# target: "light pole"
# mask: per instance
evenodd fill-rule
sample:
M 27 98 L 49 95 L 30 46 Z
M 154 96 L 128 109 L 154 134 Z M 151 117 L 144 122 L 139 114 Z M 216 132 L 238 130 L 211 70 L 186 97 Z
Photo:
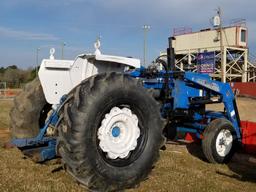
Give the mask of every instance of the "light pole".
M 145 67 L 146 64 L 146 58 L 147 44 L 147 32 L 149 31 L 150 27 L 149 25 L 145 25 L 143 26 L 144 34 L 144 55 L 143 59 L 144 63 L 143 61 Z
M 39 54 L 40 48 L 37 48 L 36 51 L 36 69 L 35 67 L 36 77 L 38 75 L 38 71 L 39 59 Z
M 220 40 L 220 44 L 221 60 L 221 80 L 222 82 L 226 82 L 226 59 L 225 55 L 226 55 L 225 51 L 227 50 L 224 49 L 223 42 L 223 32 L 222 34 L 223 29 L 222 16 L 222 11 L 220 7 L 218 7 L 217 12 L 218 15 L 220 20 L 219 26 Z
M 63 41 L 61 45 L 62 49 L 62 56 L 61 58 L 63 61 L 64 57 L 64 46 L 66 46 L 66 43 L 64 42 Z

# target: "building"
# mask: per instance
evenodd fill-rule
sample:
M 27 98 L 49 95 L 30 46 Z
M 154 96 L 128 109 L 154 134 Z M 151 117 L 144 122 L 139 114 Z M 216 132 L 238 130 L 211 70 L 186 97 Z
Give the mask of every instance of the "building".
M 176 60 L 175 65 L 177 70 L 185 71 L 206 72 L 210 74 L 213 78 L 221 80 L 224 82 L 241 82 L 256 81 L 256 66 L 248 58 L 248 30 L 245 24 L 225 27 L 221 30 L 218 28 L 210 28 L 201 30 L 197 32 L 192 32 L 192 30 L 187 28 L 177 29 L 174 30 L 172 43 L 176 56 Z M 223 55 L 220 53 L 223 52 Z

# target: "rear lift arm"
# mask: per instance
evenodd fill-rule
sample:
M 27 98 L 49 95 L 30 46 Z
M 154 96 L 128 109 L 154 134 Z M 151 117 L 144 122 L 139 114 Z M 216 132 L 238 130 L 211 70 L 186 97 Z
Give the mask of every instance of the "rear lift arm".
M 30 157 L 32 157 L 33 160 L 37 162 L 42 162 L 46 160 L 53 159 L 56 155 L 56 138 L 54 137 L 47 137 L 46 134 L 47 130 L 49 126 L 55 126 L 58 121 L 58 110 L 54 110 L 51 114 L 49 118 L 47 120 L 44 126 L 40 129 L 39 133 L 36 137 L 32 138 L 24 138 L 14 139 L 10 142 L 24 152 L 24 154 Z

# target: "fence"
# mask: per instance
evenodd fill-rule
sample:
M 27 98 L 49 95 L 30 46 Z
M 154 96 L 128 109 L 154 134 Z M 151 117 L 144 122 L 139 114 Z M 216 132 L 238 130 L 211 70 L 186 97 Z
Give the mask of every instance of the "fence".
M 238 95 L 243 96 L 256 98 L 256 83 L 252 82 L 244 83 L 238 82 L 235 82 L 231 83 L 232 90 L 233 89 L 239 90 L 238 91 Z
M 21 92 L 21 89 L 7 89 L 5 90 L 1 90 L 0 93 L 0 99 L 9 99 L 13 98 L 20 93 L 18 92 Z

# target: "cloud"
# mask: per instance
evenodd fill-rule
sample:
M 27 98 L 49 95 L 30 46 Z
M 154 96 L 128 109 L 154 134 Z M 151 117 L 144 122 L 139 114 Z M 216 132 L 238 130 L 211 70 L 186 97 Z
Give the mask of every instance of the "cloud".
M 208 0 L 146 0 L 131 0 L 127 1 L 117 0 L 94 0 L 93 2 L 99 6 L 97 7 L 103 7 L 103 9 L 108 10 L 108 14 L 114 13 L 118 11 L 122 13 L 120 16 L 124 15 L 127 17 L 129 16 L 136 19 L 136 21 L 156 23 L 165 24 L 172 24 L 179 25 L 190 24 L 192 25 L 205 23 L 209 24 L 208 20 L 216 14 L 216 9 L 219 5 L 223 9 L 224 15 L 224 19 L 227 20 L 232 19 L 237 17 L 248 18 L 248 14 L 249 15 L 253 16 L 255 11 L 256 1 L 248 0 L 238 1 L 240 0 L 214 0 L 216 1 Z
M 158 55 L 159 51 L 165 49 L 167 45 L 167 37 L 172 35 L 173 28 L 184 27 L 192 27 L 194 32 L 195 31 L 205 28 L 211 27 L 210 20 L 216 13 L 216 8 L 220 6 L 223 12 L 223 20 L 225 26 L 230 24 L 230 20 L 239 17 L 246 19 L 249 32 L 250 52 L 256 51 L 256 36 L 252 35 L 256 32 L 256 20 L 255 13 L 256 1 L 248 0 L 157 0 L 63 0 L 0 0 L 0 18 L 5 18 L 1 21 L 0 28 L 0 40 L 20 39 L 31 40 L 24 45 L 19 42 L 0 44 L 3 48 L 3 52 L 7 53 L 5 47 L 8 46 L 18 50 L 29 49 L 33 47 L 38 47 L 45 43 L 55 44 L 56 49 L 60 50 L 60 43 L 65 40 L 68 44 L 65 48 L 65 56 L 85 50 L 93 50 L 93 42 L 97 35 L 102 35 L 103 52 L 121 55 L 131 55 L 143 58 L 143 34 L 142 25 L 146 24 L 151 25 L 151 29 L 148 35 L 148 57 L 152 58 Z M 32 40 L 49 40 L 52 42 L 38 42 Z M 45 52 L 46 57 L 48 57 L 48 45 Z M 25 63 L 25 56 L 24 61 L 18 60 L 21 64 Z M 68 47 L 75 45 L 78 47 Z M 40 53 L 43 55 L 43 49 Z
M 0 36 L 3 37 L 12 38 L 22 40 L 40 40 L 44 41 L 45 40 L 52 41 L 59 40 L 59 38 L 51 34 L 40 33 L 36 33 L 25 31 L 17 30 L 5 27 L 0 26 Z
M 54 7 L 65 6 L 69 6 L 75 4 L 83 3 L 87 3 L 89 1 L 85 0 L 60 0 L 56 1 L 48 0 L 14 0 L 1 0 L 0 5 L 9 7 L 17 7 L 22 5 L 26 5 L 41 6 L 49 7 L 53 6 Z

